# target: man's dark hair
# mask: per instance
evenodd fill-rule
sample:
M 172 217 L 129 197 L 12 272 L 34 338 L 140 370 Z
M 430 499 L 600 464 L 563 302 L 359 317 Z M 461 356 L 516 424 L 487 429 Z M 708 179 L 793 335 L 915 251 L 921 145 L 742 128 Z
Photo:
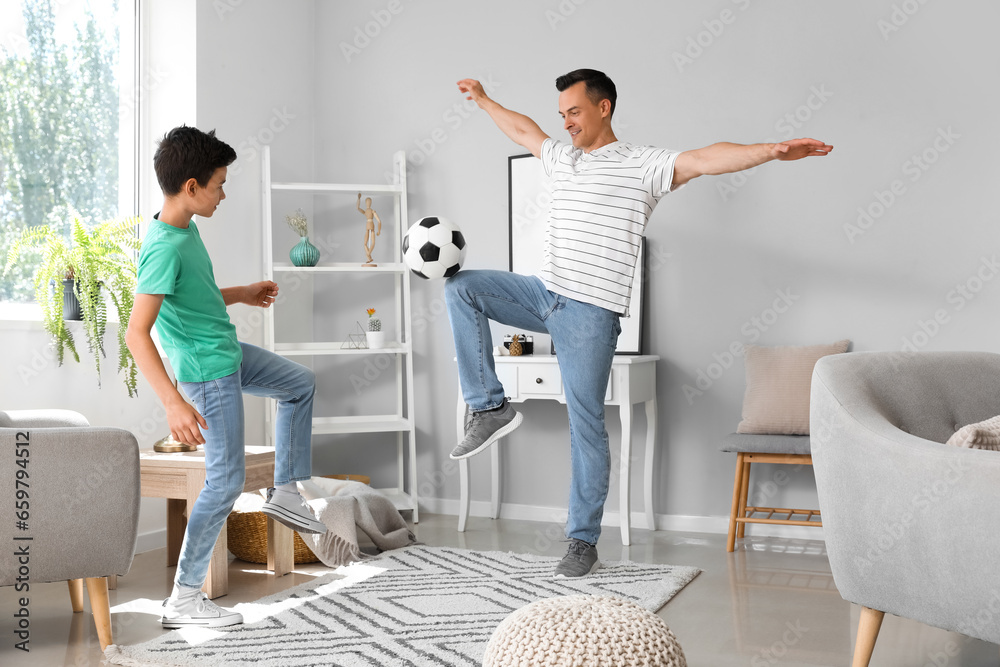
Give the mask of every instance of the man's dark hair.
M 606 99 L 610 100 L 610 109 L 609 118 L 613 116 L 616 105 L 617 94 L 615 85 L 607 75 L 600 71 L 589 69 L 578 69 L 556 78 L 556 87 L 559 93 L 580 82 L 584 82 L 587 96 L 593 104 L 599 104 L 601 100 Z
M 207 185 L 215 171 L 222 167 L 227 167 L 235 161 L 237 156 L 235 150 L 226 143 L 215 137 L 215 130 L 206 133 L 196 128 L 183 125 L 168 131 L 159 142 L 153 158 L 154 168 L 160 188 L 165 196 L 172 196 L 178 194 L 186 181 L 193 177 L 202 187 Z

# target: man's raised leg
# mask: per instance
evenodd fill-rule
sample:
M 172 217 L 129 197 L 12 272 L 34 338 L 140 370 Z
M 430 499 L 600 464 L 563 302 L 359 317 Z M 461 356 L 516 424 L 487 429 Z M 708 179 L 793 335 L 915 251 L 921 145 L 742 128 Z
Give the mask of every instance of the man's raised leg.
M 452 459 L 468 458 L 483 450 L 517 427 L 523 418 L 505 400 L 504 389 L 496 375 L 492 352 L 493 346 L 489 320 L 535 332 L 547 332 L 545 320 L 558 305 L 558 299 L 546 290 L 538 278 L 499 271 L 470 270 L 461 271 L 446 282 L 445 295 L 457 354 L 460 382 L 464 400 L 470 408 L 471 416 L 466 422 L 465 436 L 452 453 Z

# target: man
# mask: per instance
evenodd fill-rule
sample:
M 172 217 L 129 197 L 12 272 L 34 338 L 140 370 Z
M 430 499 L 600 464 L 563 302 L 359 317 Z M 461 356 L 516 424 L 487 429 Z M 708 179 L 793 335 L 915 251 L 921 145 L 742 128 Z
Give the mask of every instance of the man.
M 463 396 L 469 407 L 464 437 L 450 456 L 456 460 L 477 454 L 516 428 L 522 417 L 508 403 L 494 369 L 489 319 L 521 329 L 551 334 L 567 398 L 570 427 L 572 477 L 566 534 L 570 541 L 567 553 L 556 568 L 556 577 L 582 577 L 600 567 L 596 548 L 610 476 L 610 457 L 604 419 L 604 398 L 620 327 L 619 316 L 627 314 L 637 255 L 648 218 L 662 196 L 700 176 L 738 172 L 772 160 L 792 160 L 828 154 L 832 147 L 814 139 L 797 139 L 776 144 L 743 145 L 720 142 L 698 150 L 675 152 L 618 141 L 611 124 L 617 97 L 614 83 L 602 72 L 584 68 L 556 78 L 561 114 L 571 145 L 549 138 L 532 119 L 505 108 L 488 97 L 478 81 L 467 79 L 458 82 L 459 89 L 484 110 L 507 136 L 541 159 L 546 174 L 553 179 L 553 199 L 546 228 L 543 262 L 539 278 L 498 271 L 461 271 L 446 283 L 446 296 L 457 352 Z

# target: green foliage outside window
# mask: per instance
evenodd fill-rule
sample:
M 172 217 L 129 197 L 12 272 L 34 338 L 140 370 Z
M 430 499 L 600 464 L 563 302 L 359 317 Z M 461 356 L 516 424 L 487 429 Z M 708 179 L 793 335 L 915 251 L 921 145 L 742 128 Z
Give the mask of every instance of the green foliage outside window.
M 119 215 L 118 185 L 119 181 L 119 84 L 117 80 L 119 37 L 116 26 L 101 25 L 89 8 L 85 20 L 76 26 L 74 39 L 69 44 L 57 42 L 54 8 L 52 0 L 22 0 L 26 42 L 23 49 L 0 49 L 0 257 L 4 257 L 26 228 L 47 225 L 70 242 L 73 220 L 78 218 L 88 227 Z M 34 296 L 33 274 L 41 259 L 40 253 L 27 252 L 0 281 L 0 301 L 30 302 Z

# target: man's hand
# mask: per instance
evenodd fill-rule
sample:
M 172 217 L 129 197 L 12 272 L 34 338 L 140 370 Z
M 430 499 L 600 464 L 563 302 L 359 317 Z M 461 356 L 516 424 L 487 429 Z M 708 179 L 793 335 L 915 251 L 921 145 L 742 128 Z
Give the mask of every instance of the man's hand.
M 203 416 L 190 404 L 183 400 L 179 393 L 176 400 L 168 402 L 165 406 L 169 430 L 174 439 L 183 443 L 195 445 L 204 444 L 205 441 L 198 426 L 207 429 L 207 423 Z
M 278 285 L 272 281 L 261 281 L 244 287 L 245 297 L 240 301 L 244 304 L 263 308 L 268 308 L 275 300 L 279 290 Z
M 773 158 L 778 160 L 787 161 L 797 160 L 809 156 L 826 156 L 833 148 L 833 146 L 824 144 L 822 141 L 808 138 L 801 138 L 779 143 L 773 145 Z
M 478 80 L 470 79 L 464 79 L 457 82 L 460 92 L 469 94 L 465 99 L 475 101 L 481 108 L 483 100 L 489 100 L 481 84 Z
M 528 117 L 505 108 L 487 96 L 479 81 L 472 79 L 465 79 L 458 81 L 459 90 L 467 95 L 466 99 L 474 101 L 480 108 L 487 112 L 502 132 L 512 140 L 526 149 L 536 157 L 540 157 L 541 145 L 548 137 L 533 120 Z
M 672 185 L 677 187 L 703 175 L 718 175 L 746 170 L 772 160 L 792 161 L 811 156 L 826 156 L 834 147 L 814 139 L 800 138 L 779 143 L 743 145 L 725 142 L 717 143 L 703 148 L 680 153 L 675 161 Z

